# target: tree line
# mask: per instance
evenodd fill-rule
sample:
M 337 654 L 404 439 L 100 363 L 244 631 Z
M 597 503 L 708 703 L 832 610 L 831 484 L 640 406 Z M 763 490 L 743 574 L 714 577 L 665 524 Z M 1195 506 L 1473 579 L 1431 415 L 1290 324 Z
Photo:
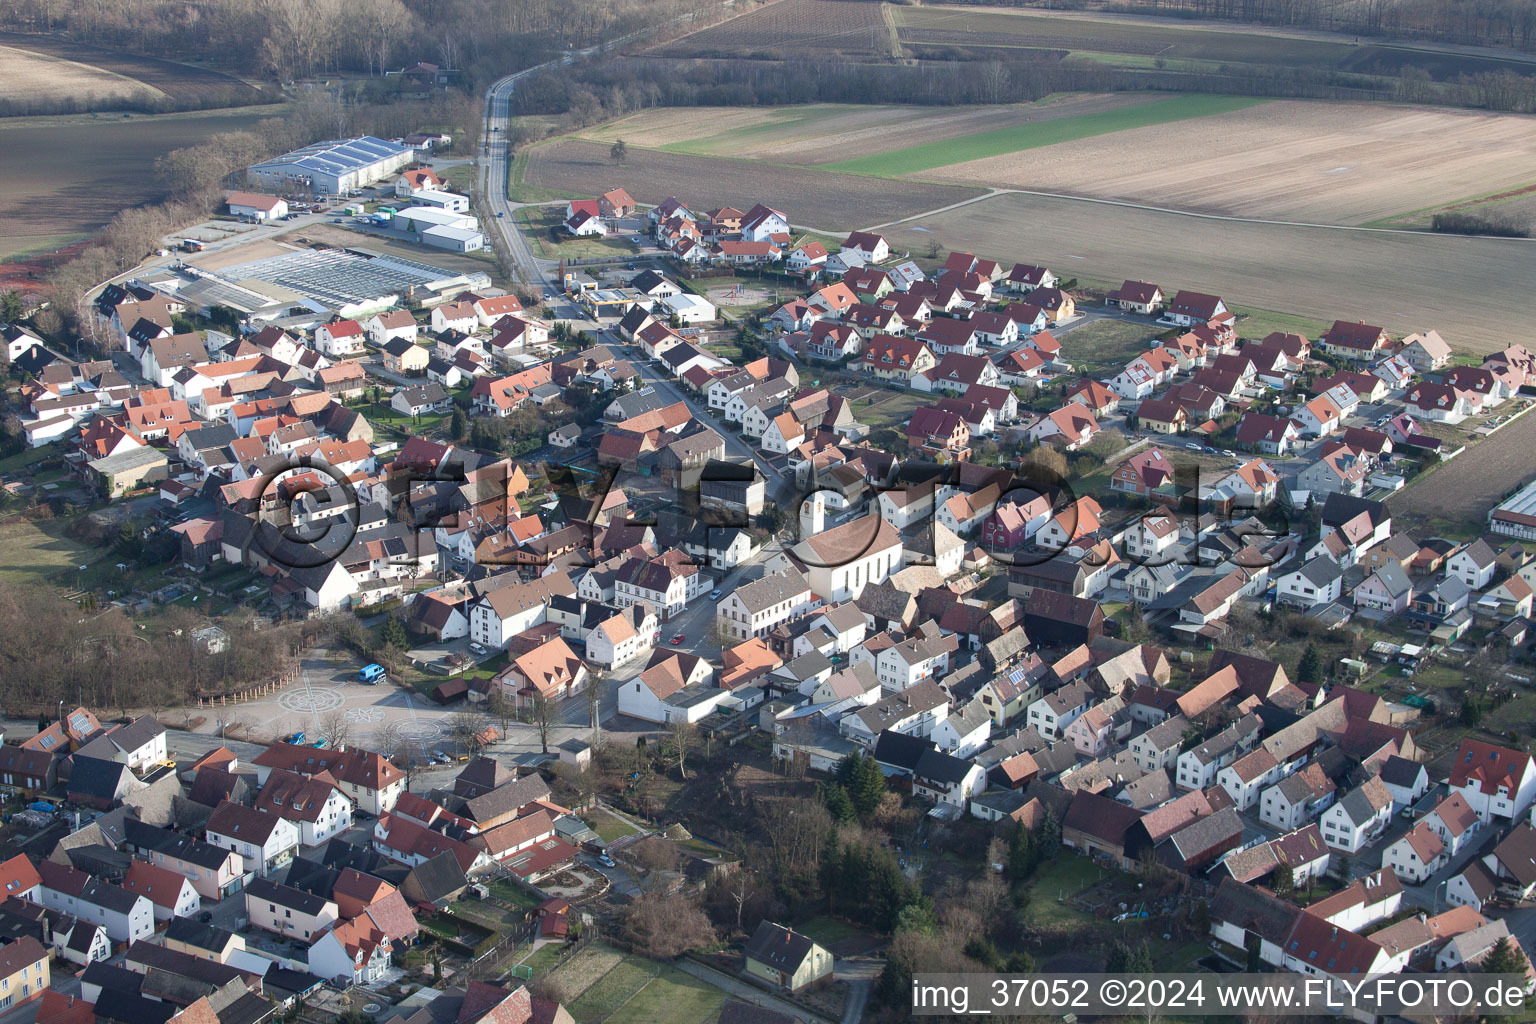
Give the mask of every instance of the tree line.
M 178 706 L 205 695 L 236 691 L 280 679 L 297 665 L 298 652 L 319 626 L 292 623 L 265 626 L 247 617 L 236 617 L 221 624 L 230 637 L 227 650 L 211 654 L 192 639 L 191 632 L 208 624 L 207 617 L 191 610 L 172 606 L 153 616 L 143 630 L 124 608 L 101 609 L 69 602 L 54 588 L 0 584 L 0 706 L 10 715 L 51 712 L 62 698 L 66 704 L 116 710 L 125 716 L 136 709 Z
M 1031 102 L 1054 92 L 1164 91 L 1345 100 L 1421 102 L 1516 112 L 1536 112 L 1536 77 L 1502 71 L 1461 74 L 1438 81 L 1422 67 L 1399 68 L 1395 76 L 1316 67 L 1234 64 L 1201 71 L 1166 68 L 1124 69 L 1050 52 L 1023 56 L 933 47 L 934 58 L 903 65 L 801 60 L 687 60 L 627 58 L 550 70 L 521 83 L 513 99 L 514 112 L 523 115 L 562 115 L 567 130 L 652 107 L 788 105 L 822 102 L 938 105 Z
M 563 50 L 581 48 L 680 18 L 710 6 L 702 0 L 519 0 L 514 4 L 489 0 L 205 0 L 191 7 L 176 0 L 97 0 L 67 4 L 57 0 L 19 0 L 0 8 L 0 28 L 31 33 L 64 33 L 83 43 L 163 57 L 210 60 L 245 74 L 269 75 L 282 79 L 341 73 L 378 74 L 420 60 L 464 71 L 466 87 L 476 90 L 486 81 Z

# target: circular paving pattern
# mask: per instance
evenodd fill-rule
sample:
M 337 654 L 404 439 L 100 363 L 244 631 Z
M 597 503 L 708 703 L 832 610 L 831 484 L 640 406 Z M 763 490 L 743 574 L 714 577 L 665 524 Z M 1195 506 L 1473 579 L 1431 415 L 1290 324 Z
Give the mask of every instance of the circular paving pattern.
M 384 712 L 382 708 L 371 706 L 362 706 L 348 709 L 345 713 L 345 719 L 350 722 L 357 723 L 364 723 L 383 720 Z
M 345 701 L 341 694 L 335 690 L 306 687 L 295 687 L 284 692 L 278 699 L 278 703 L 286 710 L 302 714 L 322 713 L 342 707 Z
M 414 719 L 400 723 L 396 730 L 400 736 L 411 741 L 426 742 L 437 739 L 445 734 L 443 728 L 438 722 L 425 719 Z

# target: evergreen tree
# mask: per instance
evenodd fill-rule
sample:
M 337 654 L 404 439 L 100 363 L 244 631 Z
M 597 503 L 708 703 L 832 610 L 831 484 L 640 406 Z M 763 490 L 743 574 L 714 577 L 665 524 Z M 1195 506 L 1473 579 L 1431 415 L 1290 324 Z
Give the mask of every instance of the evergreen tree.
M 930 900 L 925 896 L 921 896 L 901 907 L 897 915 L 895 931 L 915 931 L 931 934 L 937 932 L 937 920 Z
M 450 423 L 450 432 L 453 439 L 458 440 L 462 439 L 465 435 L 467 428 L 467 421 L 462 409 L 455 404 Z
M 1031 954 L 1026 951 L 1021 950 L 1012 953 L 1007 957 L 1004 967 L 1007 973 L 1033 973 L 1036 969 L 1036 963 Z
M 1272 890 L 1278 895 L 1284 896 L 1293 891 L 1295 886 L 1294 871 L 1290 864 L 1282 861 L 1274 872 L 1271 881 Z
M 1125 943 L 1117 939 L 1111 943 L 1106 954 L 1104 970 L 1107 973 L 1123 973 L 1129 970 L 1129 963 L 1131 959 L 1131 951 Z
M 860 816 L 867 816 L 878 808 L 887 790 L 885 777 L 874 757 L 861 754 L 854 754 L 855 760 L 851 769 L 851 780 L 846 785 L 853 806 Z
M 1470 728 L 1475 728 L 1481 721 L 1483 714 L 1483 708 L 1481 702 L 1473 695 L 1469 693 L 1465 697 L 1458 715 L 1459 720 L 1461 724 Z
M 1054 858 L 1060 848 L 1062 837 L 1060 821 L 1051 807 L 1047 806 L 1042 818 L 1036 842 L 1038 848 L 1036 862 Z
M 403 650 L 409 648 L 409 642 L 404 625 L 398 617 L 391 615 L 387 619 L 384 625 L 382 635 L 384 643 L 393 645 Z
M 1151 974 L 1155 969 L 1151 952 L 1147 943 L 1141 942 L 1131 949 L 1126 964 L 1125 970 L 1130 973 Z
M 1299 682 L 1314 683 L 1320 682 L 1322 675 L 1322 667 L 1321 658 L 1315 646 L 1309 644 L 1300 659 L 1297 670 L 1297 678 Z
M 821 852 L 818 867 L 818 880 L 827 899 L 829 913 L 837 913 L 837 900 L 846 887 L 846 879 L 843 871 L 845 860 L 835 828 L 828 837 Z
M 1514 947 L 1509 937 L 1504 937 L 1499 940 L 1481 961 L 1479 968 L 1482 973 L 1491 974 L 1523 974 L 1525 969 L 1524 957 Z
M 1020 822 L 1017 822 L 1010 842 L 1009 857 L 1007 867 L 1009 878 L 1016 883 L 1027 879 L 1033 872 L 1038 862 L 1035 836 Z
M 845 823 L 855 820 L 856 812 L 846 790 L 839 783 L 833 782 L 827 784 L 823 789 L 823 800 L 834 821 Z
M 837 783 L 846 790 L 851 791 L 854 786 L 857 765 L 862 756 L 861 752 L 855 751 L 839 760 L 834 770 L 834 778 Z

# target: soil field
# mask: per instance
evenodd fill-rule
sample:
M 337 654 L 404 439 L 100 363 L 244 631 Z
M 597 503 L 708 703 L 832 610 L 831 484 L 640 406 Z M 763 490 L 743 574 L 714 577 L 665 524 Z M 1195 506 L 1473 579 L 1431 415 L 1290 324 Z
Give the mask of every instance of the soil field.
M 1123 94 L 1077 94 L 1052 97 L 1034 103 L 967 107 L 860 106 L 832 104 L 759 108 L 655 108 L 583 131 L 581 136 L 609 144 L 622 137 L 628 145 L 708 156 L 744 157 L 779 163 L 813 165 L 848 159 L 850 154 L 866 155 L 897 150 L 1025 124 L 1076 118 L 1145 105 L 1163 98 L 1157 95 Z
M 88 116 L 0 119 L 0 150 L 15 157 L 0 185 L 0 259 L 61 246 L 95 232 L 120 209 L 158 200 L 164 194 L 153 174 L 154 160 L 168 150 L 203 142 L 210 133 L 244 129 L 259 119 L 280 114 L 281 107 L 267 106 L 229 110 L 153 116 Z
M 716 57 L 777 60 L 790 59 L 826 59 L 840 54 L 848 56 L 890 55 L 894 43 L 881 11 L 884 4 L 857 0 L 777 0 L 754 11 L 658 47 L 652 54 L 668 57 Z
M 892 6 L 891 11 L 902 44 L 991 47 L 1004 46 L 1072 51 L 1081 56 L 1100 54 L 1159 59 L 1168 62 L 1193 61 L 1329 68 L 1364 74 L 1397 75 L 1406 65 L 1425 69 L 1437 80 L 1455 79 L 1458 75 L 1507 70 L 1529 75 L 1530 63 L 1471 53 L 1441 53 L 1382 45 L 1356 45 L 1346 39 L 1301 38 L 1256 26 L 1242 30 L 1213 29 L 1199 25 L 1184 26 L 1161 19 L 990 8 L 926 6 Z M 1107 63 L 1130 67 L 1145 67 L 1145 61 L 1108 59 Z
M 1474 196 L 1521 188 L 1536 179 L 1536 117 L 1439 108 L 1303 101 L 1274 101 L 1240 110 L 1123 131 L 924 171 L 923 179 L 1014 187 L 1125 200 L 1212 213 L 1324 223 L 1361 224 Z M 1121 114 L 1150 114 L 1166 104 L 1154 104 Z M 1042 128 L 1071 128 L 1072 121 Z
M 879 176 L 913 174 L 958 163 L 990 165 L 1003 157 L 1011 167 L 1014 153 L 1097 136 L 1112 135 L 1117 139 L 1136 131 L 1157 135 L 1170 123 L 1192 120 L 1202 126 L 1206 117 L 1246 110 L 1267 101 L 1255 98 L 1208 95 L 1184 95 L 1130 107 L 1015 125 L 942 141 L 927 142 L 884 153 L 863 156 L 827 165 L 831 169 Z M 976 174 L 966 174 L 967 180 L 980 180 Z M 1208 132 L 1196 127 L 1203 138 Z
M 708 208 L 729 204 L 744 209 L 759 201 L 784 211 L 793 224 L 837 234 L 879 221 L 906 217 L 978 196 L 985 190 L 901 180 L 872 183 L 868 178 L 822 171 L 630 148 L 625 165 L 613 165 L 606 145 L 574 139 L 563 139 L 529 150 L 524 180 L 531 185 L 595 196 L 622 184 L 639 203 L 654 204 L 676 195 L 691 207 Z
M 1360 318 L 1383 325 L 1396 334 L 1436 327 L 1457 350 L 1485 353 L 1505 346 L 1528 331 L 1527 287 L 1536 277 L 1536 241 L 1233 222 L 1076 200 L 1006 194 L 881 230 L 895 249 L 926 250 L 932 241 L 993 259 L 1049 265 L 1061 275 L 1115 288 L 1125 278 L 1154 280 L 1166 291 L 1183 288 L 1221 294 L 1230 306 L 1292 312 L 1323 320 Z M 1050 224 L 1050 231 L 1024 231 L 1029 224 Z
M 0 66 L 6 70 L 0 81 L 0 100 L 34 100 L 42 98 L 70 97 L 85 100 L 100 100 L 138 95 L 149 97 L 165 96 L 160 91 L 135 80 L 93 66 L 8 46 L 0 45 Z
M 1402 491 L 1388 498 L 1387 504 L 1395 517 L 1407 517 L 1444 529 L 1476 529 L 1485 525 L 1488 512 L 1513 488 L 1530 478 L 1534 467 L 1531 453 L 1536 450 L 1536 413 L 1529 413 L 1489 437 L 1473 443 L 1459 456 L 1416 480 Z M 1439 424 L 1426 423 L 1423 428 L 1432 435 L 1444 433 Z
M 259 91 L 241 80 L 214 70 L 80 44 L 56 37 L 0 32 L 0 45 L 90 66 L 111 74 L 135 81 L 184 105 L 201 107 L 230 106 L 261 101 L 263 97 Z M 0 80 L 8 82 L 13 78 L 8 70 Z M 0 95 L 8 95 L 8 86 L 0 86 Z

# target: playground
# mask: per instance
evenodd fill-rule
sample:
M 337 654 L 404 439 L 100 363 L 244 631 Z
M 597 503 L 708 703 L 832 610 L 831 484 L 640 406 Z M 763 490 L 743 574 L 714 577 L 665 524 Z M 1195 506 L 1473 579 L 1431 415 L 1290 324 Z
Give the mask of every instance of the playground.
M 748 309 L 766 305 L 775 300 L 775 290 L 756 283 L 748 283 L 741 280 L 730 280 L 729 283 L 718 283 L 706 290 L 705 297 L 718 308 L 727 309 Z

